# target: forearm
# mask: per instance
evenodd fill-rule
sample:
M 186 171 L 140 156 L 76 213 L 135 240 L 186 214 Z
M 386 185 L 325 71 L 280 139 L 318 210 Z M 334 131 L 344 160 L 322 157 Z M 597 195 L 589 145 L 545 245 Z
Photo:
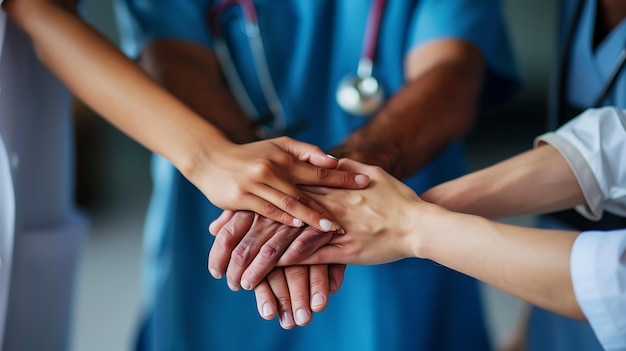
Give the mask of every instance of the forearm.
M 222 133 L 199 117 L 157 85 L 113 45 L 83 22 L 71 11 L 55 2 L 43 0 L 36 1 L 10 0 L 4 4 L 8 15 L 30 38 L 40 60 L 68 86 L 79 98 L 114 125 L 151 150 L 166 157 L 184 173 L 189 173 L 200 157 L 205 157 L 208 150 L 216 149 L 228 142 Z
M 498 223 L 476 216 L 450 212 L 436 206 L 425 211 L 424 206 L 414 210 L 419 225 L 415 225 L 413 234 L 415 253 L 417 257 L 429 259 L 492 285 L 533 304 L 569 317 L 583 320 L 584 318 L 575 297 L 570 276 L 570 253 L 578 232 L 554 231 L 520 227 Z
M 453 211 L 475 214 L 490 218 L 498 218 L 519 215 L 550 212 L 573 207 L 584 202 L 584 197 L 576 178 L 568 163 L 554 147 L 546 145 L 519 155 L 492 166 L 445 183 L 430 189 L 421 196 L 424 200 L 436 203 Z
M 348 137 L 339 147 L 331 152 L 338 157 L 349 157 L 368 164 L 378 165 L 400 179 L 410 175 L 433 158 L 453 140 L 467 132 L 473 124 L 477 99 L 481 88 L 483 72 L 483 60 L 479 51 L 469 44 L 453 40 L 444 40 L 420 46 L 407 56 L 406 71 L 407 83 L 388 102 L 385 106 L 371 121 Z
M 174 40 L 161 40 L 149 44 L 142 53 L 139 60 L 140 65 L 161 85 L 198 114 L 224 132 L 231 141 L 238 143 L 246 143 L 258 140 L 251 122 L 237 102 L 224 80 L 216 55 L 209 49 L 193 43 Z

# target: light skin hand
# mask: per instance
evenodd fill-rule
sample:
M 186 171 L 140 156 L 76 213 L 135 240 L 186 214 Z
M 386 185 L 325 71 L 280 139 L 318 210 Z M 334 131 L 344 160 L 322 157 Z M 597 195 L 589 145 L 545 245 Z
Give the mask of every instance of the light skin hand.
M 274 267 L 287 248 L 291 251 L 291 256 L 296 255 L 298 261 L 307 256 L 326 243 L 331 239 L 332 234 L 321 232 L 311 227 L 292 228 L 276 222 L 254 213 L 243 211 L 226 211 L 210 225 L 209 230 L 216 238 L 209 254 L 208 269 L 215 278 L 221 278 L 225 273 L 227 278 L 229 287 L 233 290 L 237 290 L 241 287 L 248 290 L 257 286 Z
M 305 223 L 322 231 L 340 230 L 332 216 L 295 186 L 301 184 L 307 185 L 318 184 L 333 187 L 360 188 L 367 186 L 368 180 L 366 176 L 333 169 L 337 162 L 334 158 L 330 157 L 315 146 L 299 142 L 287 137 L 282 137 L 243 145 L 232 145 L 208 156 L 207 160 L 198 163 L 197 170 L 189 177 L 216 206 L 224 209 L 253 211 L 277 222 L 300 228 Z
M 329 295 L 337 292 L 343 281 L 345 265 L 313 265 L 305 266 L 276 267 L 255 289 L 255 293 L 258 311 L 262 318 L 270 320 L 278 315 L 280 324 L 285 329 L 290 329 L 296 326 L 305 326 L 311 321 L 312 317 L 311 311 L 320 313 L 327 306 Z
M 350 160 L 341 160 L 339 168 L 357 170 L 370 174 L 371 182 L 367 189 L 350 191 L 316 188 L 311 196 L 334 212 L 347 231 L 344 235 L 334 237 L 330 244 L 323 247 L 301 264 L 345 263 L 375 264 L 411 257 L 428 259 L 497 287 L 530 303 L 571 318 L 585 320 L 573 290 L 570 272 L 570 256 L 573 244 L 579 233 L 574 231 L 548 230 L 513 226 L 488 220 L 478 216 L 451 212 L 438 205 L 423 201 L 392 177 L 377 169 L 373 169 Z M 580 199 L 580 189 L 564 187 L 575 176 L 557 151 L 547 147 L 542 147 L 496 165 L 489 171 L 496 173 L 509 170 L 512 165 L 526 164 L 537 156 L 552 158 L 551 171 L 543 171 L 544 181 L 537 183 L 535 178 L 518 178 L 507 185 L 520 187 L 530 194 L 521 197 L 532 200 L 547 193 L 535 191 L 550 189 L 552 199 L 530 205 L 542 208 Z M 530 164 L 531 169 L 543 163 Z
M 327 156 L 319 148 L 287 138 L 280 138 L 243 145 L 236 145 L 225 136 L 224 132 L 167 92 L 113 45 L 79 18 L 72 1 L 39 0 L 13 0 L 3 3 L 3 7 L 14 23 L 28 35 L 40 60 L 68 86 L 79 98 L 114 125 L 152 151 L 166 158 L 212 202 L 225 209 L 242 209 L 262 213 L 268 217 L 287 225 L 300 226 L 303 222 L 324 231 L 338 229 L 333 218 L 298 190 L 297 184 L 317 184 L 358 188 L 367 184 L 367 178 L 335 170 L 336 160 Z
M 409 223 L 415 203 L 424 203 L 411 189 L 377 166 L 370 166 L 348 159 L 341 159 L 339 165 L 340 169 L 358 170 L 370 176 L 371 182 L 367 189 L 349 191 L 319 187 L 303 187 L 312 197 L 324 205 L 340 219 L 340 223 L 347 228 L 346 235 L 335 235 L 329 244 L 319 249 L 308 258 L 298 262 L 289 263 L 307 263 L 311 262 L 328 263 L 381 264 L 413 256 L 413 251 L 409 241 L 414 228 L 403 228 L 404 223 Z

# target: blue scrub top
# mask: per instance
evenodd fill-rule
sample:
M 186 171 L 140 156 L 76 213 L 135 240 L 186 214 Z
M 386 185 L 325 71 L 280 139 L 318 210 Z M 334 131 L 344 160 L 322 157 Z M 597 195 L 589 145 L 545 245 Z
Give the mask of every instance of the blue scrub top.
M 566 85 L 558 88 L 564 92 L 567 104 L 580 111 L 592 107 L 609 78 L 610 73 L 614 68 L 620 53 L 626 46 L 626 21 L 624 20 L 617 26 L 594 48 L 594 33 L 598 0 L 562 0 L 560 4 L 561 26 L 560 40 L 561 54 L 569 58 L 569 68 L 567 74 Z M 589 324 L 568 318 L 533 306 L 530 319 L 528 339 L 528 351 L 602 351 L 602 347 Z M 626 70 L 622 69 L 613 86 L 600 106 L 615 106 L 621 109 L 626 109 Z M 577 230 L 549 217 L 542 216 L 538 223 L 541 228 Z M 565 53 L 567 30 L 576 24 L 576 31 L 571 44 L 570 52 Z M 573 23 L 575 8 L 578 1 L 584 1 L 582 12 L 579 23 Z M 557 121 L 556 116 L 551 116 L 550 129 L 556 128 Z M 556 92 L 553 91 L 551 104 L 556 104 Z M 560 70 L 561 66 L 554 69 Z
M 222 211 L 213 206 L 165 160 L 155 157 L 153 164 L 154 192 L 146 225 L 146 296 L 150 315 L 149 342 L 153 350 L 240 350 L 244 349 L 277 350 L 489 350 L 477 285 L 474 280 L 428 261 L 410 260 L 370 267 L 352 266 L 347 268 L 345 281 L 339 293 L 331 296 L 328 309 L 314 316 L 310 326 L 283 331 L 276 321 L 264 321 L 257 313 L 253 292 L 230 292 L 223 280 L 214 280 L 206 270 L 206 260 L 212 241 L 206 230 L 207 224 Z M 370 1 L 338 0 L 260 0 L 255 3 L 270 73 L 291 125 L 298 119 L 306 119 L 306 128 L 291 136 L 330 150 L 367 119 L 349 115 L 340 110 L 334 99 L 336 86 L 343 77 L 355 72 L 361 50 Z M 474 0 L 387 1 L 381 25 L 374 74 L 391 95 L 404 84 L 403 63 L 406 54 L 415 46 L 438 39 L 455 38 L 471 42 L 481 50 L 487 62 L 487 74 L 483 104 L 492 104 L 509 95 L 515 88 L 513 63 L 502 23 L 500 2 Z M 119 0 L 116 4 L 119 17 L 124 50 L 135 58 L 146 44 L 158 39 L 180 39 L 211 47 L 213 40 L 208 30 L 207 15 L 215 1 L 186 0 Z M 237 8 L 229 10 L 233 17 L 221 24 L 239 72 L 253 102 L 260 111 L 267 111 L 243 34 L 241 14 Z M 461 142 L 455 142 L 406 183 L 419 192 L 443 181 L 460 176 L 467 169 Z

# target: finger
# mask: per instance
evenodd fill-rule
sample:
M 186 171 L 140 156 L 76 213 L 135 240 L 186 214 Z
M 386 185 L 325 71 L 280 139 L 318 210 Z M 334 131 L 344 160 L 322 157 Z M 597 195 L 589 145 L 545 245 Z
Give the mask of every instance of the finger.
M 354 264 L 358 264 L 357 260 L 353 257 L 346 255 L 346 250 L 343 248 L 330 244 L 332 245 L 326 245 L 321 247 L 316 251 L 312 253 L 307 257 L 297 262 L 297 264 L 307 265 L 316 264 L 330 264 L 334 263 L 343 264 L 349 263 Z M 278 263 L 281 267 L 283 264 L 283 259 L 281 258 Z
M 295 186 L 282 184 L 275 187 L 265 186 L 257 188 L 255 194 L 264 204 L 259 204 L 254 211 L 264 216 L 280 223 L 297 227 L 303 222 L 324 232 L 341 230 L 334 217 L 320 205 L 312 200 Z M 293 218 L 299 218 L 300 222 L 293 222 Z M 273 205 L 278 203 L 278 207 Z
M 359 189 L 367 187 L 370 178 L 367 175 L 350 171 L 340 170 L 318 167 L 305 163 L 294 163 L 291 167 L 290 171 L 293 178 L 296 180 L 297 184 L 312 185 L 321 185 L 329 187 L 340 188 Z
M 302 161 L 308 162 L 316 166 L 327 168 L 336 168 L 338 164 L 338 160 L 334 156 L 324 153 L 319 147 L 292 139 L 288 137 L 275 138 L 275 143 L 278 145 L 284 150 Z
M 287 281 L 292 307 L 293 314 L 295 317 L 295 321 L 298 326 L 305 326 L 311 321 L 312 315 L 310 308 L 309 274 L 308 266 L 290 266 L 284 268 L 285 276 Z
M 277 310 L 276 299 L 272 291 L 268 282 L 264 280 L 254 289 L 257 306 L 258 311 L 261 317 L 266 320 L 270 320 L 277 316 Z
M 309 144 L 297 141 L 287 137 L 275 139 L 275 143 L 284 150 L 304 162 L 294 163 L 290 172 L 301 184 L 320 185 L 324 185 L 333 187 L 352 188 L 363 188 L 367 186 L 370 178 L 365 174 L 348 171 L 333 170 L 339 164 L 336 158 L 324 153 L 319 147 Z
M 343 282 L 345 273 L 346 265 L 344 264 L 330 264 L 329 267 L 329 290 L 330 294 L 336 293 L 340 288 Z
M 274 234 L 260 249 L 256 256 L 241 275 L 241 286 L 247 290 L 254 287 L 266 278 L 265 277 L 274 267 L 279 259 L 295 238 L 299 236 L 303 228 L 294 228 L 281 225 Z
M 299 264 L 313 253 L 326 244 L 333 238 L 333 233 L 328 233 L 320 232 L 310 227 L 306 227 L 297 238 L 296 237 L 279 259 L 278 265 L 285 266 Z
M 218 232 L 209 253 L 208 264 L 208 270 L 215 279 L 220 279 L 226 271 L 232 250 L 237 246 L 243 236 L 247 233 L 251 226 L 255 217 L 254 213 L 246 211 L 237 211 L 230 220 L 223 225 Z
M 224 210 L 217 219 L 216 219 L 212 222 L 211 223 L 208 228 L 210 233 L 215 236 L 224 225 L 225 224 L 232 218 L 235 212 L 231 210 Z
M 287 197 L 289 196 L 277 191 L 267 189 L 273 189 L 264 185 L 264 190 L 257 194 L 246 197 L 245 203 L 246 203 L 245 209 L 249 211 L 257 213 L 267 218 L 279 223 L 294 227 L 301 227 L 305 222 L 302 220 L 293 216 L 280 208 L 274 205 L 274 203 L 279 203 L 283 197 Z M 291 203 L 292 199 L 282 199 L 286 203 Z M 270 192 L 273 196 L 270 200 L 268 197 Z
M 321 312 L 326 308 L 329 294 L 329 265 L 312 265 L 309 267 L 310 279 L 310 293 L 311 297 L 310 304 L 311 309 L 315 312 Z
M 297 325 L 293 317 L 291 300 L 289 292 L 289 288 L 285 277 L 283 268 L 275 268 L 267 277 L 267 281 L 276 299 L 278 306 L 279 323 L 283 329 L 291 329 Z
M 226 272 L 226 276 L 229 288 L 237 290 L 241 285 L 243 272 L 257 255 L 262 246 L 272 237 L 279 228 L 284 227 L 280 224 L 260 216 L 256 216 L 254 221 L 247 232 L 241 239 L 237 245 L 230 254 L 230 258 Z M 244 288 L 247 290 L 254 288 L 248 284 Z

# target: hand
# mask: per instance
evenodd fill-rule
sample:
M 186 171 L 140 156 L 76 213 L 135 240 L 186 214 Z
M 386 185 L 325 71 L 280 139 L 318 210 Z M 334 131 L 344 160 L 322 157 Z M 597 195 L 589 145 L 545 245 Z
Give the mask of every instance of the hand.
M 253 211 L 278 222 L 299 228 L 303 222 L 323 232 L 340 230 L 331 214 L 301 191 L 296 185 L 318 185 L 347 188 L 361 188 L 367 186 L 368 178 L 350 171 L 336 170 L 337 160 L 328 156 L 315 146 L 299 142 L 285 137 L 241 145 L 231 144 L 209 155 L 209 162 L 195 170 L 190 178 L 216 206 L 224 209 Z
M 209 230 L 216 238 L 209 254 L 208 269 L 215 278 L 221 278 L 225 272 L 230 290 L 237 290 L 241 287 L 249 291 L 258 285 L 276 265 L 279 258 L 287 263 L 300 261 L 331 240 L 332 233 L 325 233 L 309 226 L 299 228 L 289 227 L 248 211 L 224 211 L 221 216 L 211 223 Z
M 298 262 L 290 262 L 290 264 L 336 263 L 377 264 L 389 262 L 413 256 L 410 233 L 415 232 L 411 225 L 420 214 L 420 211 L 427 211 L 433 205 L 425 203 L 408 187 L 378 167 L 365 165 L 349 159 L 341 159 L 337 169 L 361 172 L 370 176 L 370 184 L 367 189 L 355 190 L 333 189 L 321 187 L 304 187 L 310 196 L 335 215 L 346 232 L 344 235 L 335 235 L 329 244 L 322 247 L 305 260 Z M 415 210 L 416 204 L 421 206 L 419 210 Z
M 321 312 L 327 305 L 329 295 L 338 291 L 343 281 L 345 265 L 313 265 L 309 266 L 292 266 L 275 268 L 255 289 L 255 293 L 258 311 L 262 318 L 270 320 L 278 315 L 280 324 L 285 329 L 291 329 L 296 326 L 305 326 L 312 320 L 312 312 Z

